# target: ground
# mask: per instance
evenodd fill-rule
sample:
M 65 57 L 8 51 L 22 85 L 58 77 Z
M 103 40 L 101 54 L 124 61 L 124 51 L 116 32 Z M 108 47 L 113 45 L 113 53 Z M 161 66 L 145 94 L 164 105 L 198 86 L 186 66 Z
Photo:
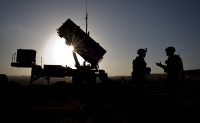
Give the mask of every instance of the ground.
M 41 85 L 30 85 L 24 86 L 16 82 L 9 81 L 6 85 L 2 86 L 0 96 L 1 100 L 0 105 L 0 120 L 4 122 L 13 123 L 13 122 L 30 123 L 100 123 L 104 122 L 125 123 L 161 122 L 199 122 L 200 104 L 200 81 L 197 79 L 189 79 L 180 82 L 179 103 L 177 106 L 172 102 L 167 102 L 167 92 L 165 83 L 159 80 L 153 79 L 149 79 L 146 85 L 143 103 L 138 106 L 135 101 L 135 85 L 128 82 L 123 82 L 116 80 L 110 80 L 106 83 L 101 83 L 94 85 L 75 85 L 63 82 L 58 82 L 49 86 Z

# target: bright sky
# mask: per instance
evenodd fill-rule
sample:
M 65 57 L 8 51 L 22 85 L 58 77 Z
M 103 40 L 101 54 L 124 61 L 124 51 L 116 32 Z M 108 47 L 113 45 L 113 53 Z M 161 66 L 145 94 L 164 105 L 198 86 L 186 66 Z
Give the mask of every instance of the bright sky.
M 163 73 L 163 70 L 155 65 L 155 62 L 161 61 L 163 64 L 167 57 L 165 53 L 165 48 L 169 46 L 174 46 L 176 49 L 176 54 L 179 54 L 182 58 L 185 70 L 192 69 L 200 69 L 200 63 L 200 0 L 88 0 L 87 8 L 88 12 L 88 31 L 90 32 L 90 36 L 104 48 L 107 52 L 104 56 L 103 60 L 99 65 L 100 69 L 104 69 L 108 74 L 109 76 L 122 75 L 131 75 L 132 67 L 132 61 L 137 55 L 137 50 L 140 48 L 147 48 L 148 50 L 145 60 L 147 62 L 147 66 L 152 68 L 151 73 Z M 30 75 L 32 69 L 26 68 L 17 68 L 11 67 L 12 55 L 14 53 L 19 49 L 33 49 L 37 51 L 37 57 L 42 57 L 42 64 L 58 64 L 62 65 L 66 64 L 74 68 L 74 60 L 71 52 L 68 52 L 64 40 L 57 36 L 56 28 L 58 28 L 69 18 L 84 30 L 85 30 L 86 0 L 0 0 L 0 13 L 1 11 L 0 22 L 0 74 L 13 75 Z M 40 64 L 40 58 L 37 58 L 37 64 Z

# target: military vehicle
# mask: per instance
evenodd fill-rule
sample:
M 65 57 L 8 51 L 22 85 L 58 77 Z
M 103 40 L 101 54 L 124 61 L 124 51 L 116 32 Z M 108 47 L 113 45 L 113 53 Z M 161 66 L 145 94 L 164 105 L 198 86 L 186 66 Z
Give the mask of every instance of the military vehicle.
M 19 49 L 18 48 L 17 53 L 13 54 L 12 59 L 11 66 L 14 67 L 18 67 L 31 68 L 31 78 L 30 83 L 31 83 L 41 77 L 47 80 L 49 85 L 50 76 L 51 77 L 56 77 L 65 78 L 66 76 L 71 77 L 72 77 L 72 83 L 75 84 L 83 84 L 84 82 L 87 84 L 95 84 L 96 82 L 96 78 L 99 77 L 99 78 L 102 82 L 106 80 L 108 76 L 105 70 L 99 69 L 99 65 L 98 65 L 102 60 L 106 52 L 107 51 L 103 48 L 95 41 L 89 36 L 89 33 L 85 32 L 70 19 L 67 19 L 57 30 L 57 32 L 60 37 L 65 39 L 66 45 L 74 47 L 74 51 L 72 53 L 73 56 L 75 61 L 75 65 L 76 69 L 72 69 L 72 68 L 68 66 L 56 65 L 45 65 L 45 63 L 42 69 L 42 65 L 37 65 L 36 62 L 36 51 L 32 49 Z M 79 62 L 76 54 L 78 54 L 85 60 L 82 66 Z M 86 66 L 86 63 L 90 63 L 88 64 Z

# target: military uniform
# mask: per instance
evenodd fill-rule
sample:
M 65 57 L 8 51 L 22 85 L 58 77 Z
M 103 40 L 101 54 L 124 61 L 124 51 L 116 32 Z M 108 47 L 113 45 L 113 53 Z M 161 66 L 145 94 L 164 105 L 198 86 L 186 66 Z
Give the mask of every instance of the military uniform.
M 132 77 L 138 79 L 145 79 L 145 73 L 147 72 L 145 72 L 147 64 L 145 63 L 147 62 L 145 62 L 143 57 L 138 57 L 138 55 L 134 61 L 133 59 L 133 70 Z
M 183 68 L 182 67 L 182 62 L 181 58 L 177 55 L 172 55 L 171 57 L 170 55 L 166 61 L 167 66 L 164 68 L 166 69 L 164 69 L 167 74 L 166 83 L 167 83 L 168 91 L 169 92 L 168 95 L 169 100 L 173 100 L 177 101 L 178 97 L 179 83 L 178 77 L 179 79 L 179 74 Z
M 175 50 L 175 48 L 173 47 L 169 47 L 165 49 L 166 53 L 167 53 L 168 59 L 165 61 L 166 65 L 162 65 L 161 63 L 156 63 L 156 65 L 164 69 L 164 72 L 167 73 L 167 78 L 165 80 L 166 83 L 168 88 L 168 101 L 172 101 L 173 99 L 177 104 L 178 100 L 178 96 L 179 84 L 179 79 L 178 81 L 179 75 L 182 71 L 183 73 L 183 67 L 182 60 L 179 56 L 174 54 Z
M 145 84 L 146 80 L 145 81 L 146 67 L 147 65 L 144 59 L 145 55 L 144 55 L 146 52 L 146 50 L 142 50 L 142 54 L 141 56 L 139 51 L 138 54 L 140 55 L 136 57 L 134 61 L 133 59 L 133 67 L 132 78 L 135 83 L 136 87 L 136 100 L 138 104 L 142 102 L 143 98 Z M 140 51 L 140 50 L 141 49 L 137 50 Z

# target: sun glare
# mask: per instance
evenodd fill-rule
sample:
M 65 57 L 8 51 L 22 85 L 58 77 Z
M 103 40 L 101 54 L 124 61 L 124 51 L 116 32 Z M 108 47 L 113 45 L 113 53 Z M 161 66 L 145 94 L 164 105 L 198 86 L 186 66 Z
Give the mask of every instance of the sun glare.
M 72 52 L 74 49 L 74 47 L 72 46 L 68 46 L 68 50 Z
M 46 59 L 44 59 L 45 64 L 58 65 L 67 66 L 65 65 L 72 67 L 70 68 L 75 68 L 75 61 L 72 53 L 74 49 L 73 46 L 69 46 L 65 43 L 65 39 L 63 38 L 58 37 L 60 36 L 55 35 L 53 36 L 49 39 L 49 44 L 47 46 L 48 48 L 46 50 Z M 80 64 L 82 64 L 84 60 L 83 60 L 82 56 L 81 58 L 78 54 L 76 54 Z
M 73 68 L 75 63 L 74 60 L 72 53 L 73 49 L 74 50 L 73 46 L 70 46 L 66 45 L 65 40 L 66 39 L 61 38 L 57 36 L 55 37 L 51 40 L 55 40 L 54 41 L 51 47 L 52 47 L 51 54 L 52 59 L 51 59 L 53 63 L 59 65 L 66 66 L 66 65 L 71 67 Z

